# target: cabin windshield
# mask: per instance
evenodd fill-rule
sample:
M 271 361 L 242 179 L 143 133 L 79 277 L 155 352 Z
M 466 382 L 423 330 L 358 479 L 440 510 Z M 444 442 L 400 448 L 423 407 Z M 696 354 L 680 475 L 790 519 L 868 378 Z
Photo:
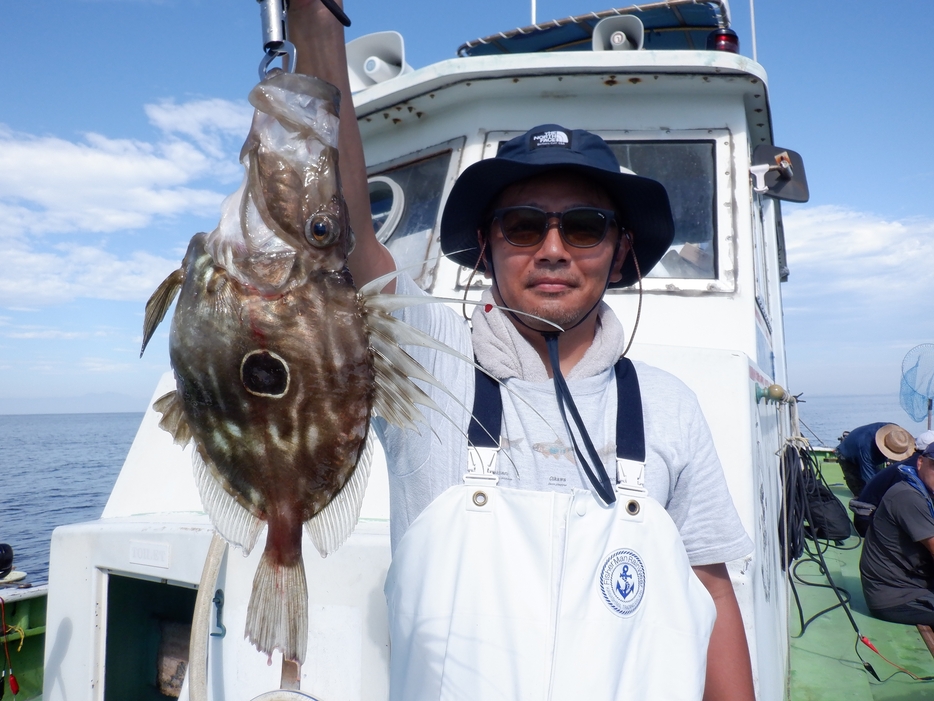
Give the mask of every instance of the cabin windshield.
M 616 140 L 608 137 L 608 142 L 622 166 L 638 174 L 660 181 L 668 191 L 675 227 L 675 236 L 671 247 L 646 278 L 693 280 L 716 279 L 718 275 L 715 198 L 717 183 L 715 175 L 715 140 L 658 140 L 644 139 Z M 452 164 L 453 150 L 444 150 L 398 165 L 374 168 L 370 180 L 370 204 L 377 237 L 389 248 L 398 266 L 407 270 L 421 287 L 428 289 L 432 281 L 438 254 L 435 246 L 447 180 L 453 179 Z
M 448 173 L 452 152 L 448 150 L 401 166 L 380 171 L 378 178 L 370 178 L 370 201 L 374 227 L 378 238 L 391 252 L 400 269 L 407 269 L 418 282 L 421 275 L 418 264 L 426 264 L 436 223 L 440 217 L 440 208 L 446 177 Z
M 646 277 L 652 278 L 711 279 L 717 277 L 715 236 L 716 226 L 714 200 L 716 180 L 714 169 L 714 141 L 671 141 L 608 141 L 621 165 L 638 174 L 660 181 L 668 191 L 675 227 L 675 236 L 672 246 L 660 262 Z

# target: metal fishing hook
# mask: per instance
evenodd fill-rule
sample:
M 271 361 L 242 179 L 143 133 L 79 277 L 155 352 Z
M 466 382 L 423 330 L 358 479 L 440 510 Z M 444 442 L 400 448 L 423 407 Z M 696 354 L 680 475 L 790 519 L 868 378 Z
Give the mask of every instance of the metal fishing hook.
M 269 76 L 271 63 L 281 56 L 283 60 L 282 70 L 291 73 L 295 73 L 296 53 L 295 45 L 288 41 L 287 12 L 290 0 L 257 0 L 260 6 L 260 11 L 262 26 L 264 56 L 259 65 L 259 71 L 260 81 Z M 351 25 L 350 19 L 342 9 L 334 0 L 321 0 L 322 4 L 347 28 Z
M 282 69 L 288 72 L 295 72 L 296 52 L 294 45 L 288 41 L 287 22 L 287 16 L 288 0 L 257 0 L 260 6 L 260 13 L 262 25 L 263 47 L 265 53 L 259 65 L 259 74 L 260 80 L 264 80 L 269 74 L 269 67 L 274 60 L 281 56 L 283 60 Z

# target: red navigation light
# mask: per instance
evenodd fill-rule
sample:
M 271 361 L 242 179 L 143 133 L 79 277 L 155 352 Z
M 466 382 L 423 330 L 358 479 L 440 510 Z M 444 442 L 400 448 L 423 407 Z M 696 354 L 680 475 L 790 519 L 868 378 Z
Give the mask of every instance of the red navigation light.
M 734 30 L 727 28 L 721 28 L 711 32 L 708 36 L 706 50 L 726 51 L 739 54 L 739 38 Z

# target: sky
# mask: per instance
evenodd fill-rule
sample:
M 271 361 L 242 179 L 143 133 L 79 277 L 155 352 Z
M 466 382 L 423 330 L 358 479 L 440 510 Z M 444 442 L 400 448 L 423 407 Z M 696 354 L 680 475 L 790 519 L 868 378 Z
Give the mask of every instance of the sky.
M 221 200 L 239 184 L 238 154 L 252 114 L 246 100 L 262 56 L 259 11 L 255 0 L 35 0 L 0 3 L 0 298 L 0 413 L 144 410 L 160 375 L 168 368 L 166 321 L 140 360 L 143 308 L 151 292 L 179 263 L 192 234 L 215 228 Z M 798 151 L 804 158 L 811 196 L 808 204 L 782 204 L 791 278 L 783 285 L 790 391 L 807 395 L 897 394 L 902 360 L 911 347 L 934 341 L 931 294 L 934 253 L 934 138 L 931 134 L 933 53 L 929 41 L 934 5 L 927 0 L 758 0 L 754 7 L 757 57 L 768 73 L 775 144 Z M 405 36 L 407 61 L 416 69 L 452 56 L 462 42 L 530 23 L 530 3 L 511 0 L 455 2 L 348 0 L 349 38 L 393 28 Z M 538 21 L 605 9 L 579 0 L 538 0 Z M 732 0 L 732 15 L 743 55 L 753 56 L 749 0 Z

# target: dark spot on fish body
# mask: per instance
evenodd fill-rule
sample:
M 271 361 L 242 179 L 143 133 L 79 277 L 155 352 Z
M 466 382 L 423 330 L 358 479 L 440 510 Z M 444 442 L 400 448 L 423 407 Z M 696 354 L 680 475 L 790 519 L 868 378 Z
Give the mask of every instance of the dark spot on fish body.
M 274 353 L 264 350 L 248 353 L 242 361 L 240 374 L 243 385 L 247 391 L 254 395 L 275 398 L 282 398 L 288 391 L 290 378 L 288 366 L 284 359 Z

